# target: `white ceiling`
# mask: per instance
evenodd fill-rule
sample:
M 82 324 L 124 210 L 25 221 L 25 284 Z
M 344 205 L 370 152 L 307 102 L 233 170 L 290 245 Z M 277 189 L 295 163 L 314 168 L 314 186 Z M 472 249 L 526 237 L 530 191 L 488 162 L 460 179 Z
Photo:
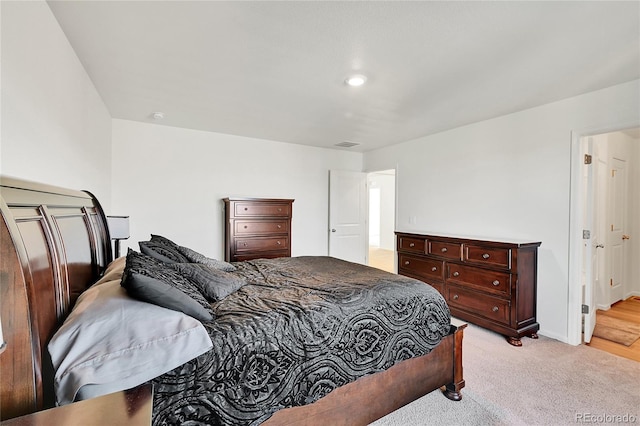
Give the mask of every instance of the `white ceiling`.
M 349 150 L 367 151 L 640 78 L 640 1 L 533 2 L 339 1 L 49 1 L 50 7 L 114 118 L 152 122 L 151 114 L 157 110 L 166 113 L 161 124 L 328 148 L 346 140 L 361 144 Z M 347 87 L 343 80 L 354 71 L 368 75 L 367 85 L 357 88 Z

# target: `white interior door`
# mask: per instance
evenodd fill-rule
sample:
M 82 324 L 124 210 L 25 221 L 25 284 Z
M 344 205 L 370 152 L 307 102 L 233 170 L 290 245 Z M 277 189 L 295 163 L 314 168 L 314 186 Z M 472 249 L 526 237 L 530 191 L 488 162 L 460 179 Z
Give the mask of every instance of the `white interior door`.
M 624 234 L 625 230 L 626 194 L 627 182 L 626 165 L 626 161 L 616 158 L 611 158 L 611 165 L 610 190 L 610 229 L 608 241 L 610 258 L 610 270 L 611 276 L 610 280 L 609 305 L 614 303 L 623 299 L 624 295 L 625 246 L 624 241 L 628 237 Z
M 585 289 L 585 300 L 584 304 L 588 306 L 588 311 L 584 318 L 584 342 L 589 343 L 591 339 L 596 322 L 597 301 L 607 280 L 606 231 L 607 205 L 607 187 L 608 183 L 607 172 L 606 139 L 596 138 L 589 138 L 589 147 L 593 154 L 592 165 L 587 165 L 585 169 L 587 177 L 586 187 L 588 192 L 586 197 L 588 205 L 586 216 L 591 218 L 587 225 L 591 232 L 590 239 L 586 240 L 585 251 L 585 256 L 589 256 L 590 262 L 586 266 L 590 271 Z
M 356 263 L 367 264 L 367 216 L 368 212 L 367 201 L 366 174 L 359 172 L 330 170 L 329 179 L 329 255 L 338 258 Z
M 598 155 L 594 162 L 594 217 L 592 235 L 592 245 L 593 249 L 592 263 L 594 283 L 593 290 L 594 294 L 593 301 L 593 310 L 604 303 L 604 290 L 608 288 L 608 252 L 609 248 L 607 245 L 607 216 L 608 204 L 607 200 L 608 170 L 606 157 Z M 598 152 L 599 144 L 596 144 L 595 152 Z

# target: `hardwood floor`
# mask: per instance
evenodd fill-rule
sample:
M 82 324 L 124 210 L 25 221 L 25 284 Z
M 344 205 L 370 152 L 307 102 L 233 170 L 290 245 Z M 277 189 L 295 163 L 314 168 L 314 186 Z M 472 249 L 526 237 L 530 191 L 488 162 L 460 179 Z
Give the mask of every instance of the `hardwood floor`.
M 640 298 L 635 295 L 625 300 L 616 303 L 607 311 L 598 310 L 596 313 L 596 323 L 598 322 L 598 318 L 602 316 L 607 316 L 620 319 L 638 324 L 640 324 Z M 640 339 L 636 340 L 632 345 L 627 346 L 596 337 L 592 337 L 591 341 L 588 345 L 595 348 L 626 358 L 640 362 Z
M 389 250 L 381 249 L 376 247 L 370 246 L 369 249 L 369 261 L 368 265 L 380 269 L 393 273 L 395 272 L 394 265 L 394 250 Z

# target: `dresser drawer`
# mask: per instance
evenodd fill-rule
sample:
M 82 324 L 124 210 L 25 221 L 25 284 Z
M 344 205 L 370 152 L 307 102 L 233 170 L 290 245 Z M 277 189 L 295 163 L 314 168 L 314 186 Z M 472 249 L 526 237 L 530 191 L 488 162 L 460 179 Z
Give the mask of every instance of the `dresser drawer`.
M 464 255 L 465 254 L 464 260 L 473 263 L 495 266 L 509 269 L 510 267 L 511 250 L 507 248 L 484 247 L 479 245 L 465 245 Z
M 260 220 L 242 219 L 234 221 L 234 232 L 236 236 L 251 235 L 267 235 L 287 233 L 289 228 L 289 222 L 287 219 L 279 220 Z
M 470 313 L 484 317 L 488 319 L 506 324 L 510 323 L 510 301 L 502 299 L 455 286 L 449 286 L 445 289 L 447 293 L 445 297 L 448 303 L 452 308 L 456 308 Z
M 281 217 L 289 217 L 291 214 L 291 204 L 287 203 L 259 203 L 247 201 L 248 202 L 243 202 L 239 201 L 234 203 L 234 213 L 235 217 L 251 217 L 258 216 L 262 217 L 266 216 Z
M 277 251 L 281 250 L 285 251 L 289 249 L 289 239 L 286 237 L 265 237 L 263 238 L 239 238 L 235 239 L 235 252 L 239 254 L 246 252 L 258 252 Z
M 402 250 L 412 252 L 420 253 L 425 254 L 425 238 L 399 237 L 398 244 L 398 250 Z
M 423 258 L 411 255 L 399 254 L 399 262 L 398 267 L 400 272 L 405 271 L 409 272 L 413 275 L 417 275 L 423 277 L 443 280 L 444 262 L 436 259 Z
M 448 242 L 444 242 L 435 240 L 427 240 L 427 254 L 429 254 L 449 259 L 461 260 L 461 254 L 462 244 Z
M 457 283 L 466 286 L 472 286 L 482 290 L 506 296 L 510 295 L 511 281 L 511 274 L 504 272 L 492 271 L 474 267 L 450 263 L 447 266 L 446 276 L 447 282 Z

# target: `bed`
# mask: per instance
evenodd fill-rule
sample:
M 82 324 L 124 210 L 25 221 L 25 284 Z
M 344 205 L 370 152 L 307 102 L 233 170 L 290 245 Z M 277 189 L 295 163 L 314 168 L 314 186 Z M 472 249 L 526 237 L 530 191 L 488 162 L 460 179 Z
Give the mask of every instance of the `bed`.
M 436 313 L 418 313 L 417 307 L 424 296 L 418 281 L 326 257 L 261 259 L 234 264 L 234 272 L 245 284 L 214 304 L 209 303 L 214 319 L 200 322 L 210 335 L 213 348 L 148 381 L 154 384 L 154 424 L 200 423 L 209 424 L 367 424 L 440 387 L 446 397 L 459 401 L 464 383 L 462 368 L 462 342 L 464 326 L 456 327 L 449 323 L 448 309 L 435 300 Z M 1 316 L 6 348 L 0 356 L 0 411 L 3 420 L 54 406 L 60 400 L 57 373 L 61 363 L 47 349 L 53 337 L 59 335 L 75 315 L 74 306 L 105 287 L 104 282 L 119 283 L 125 259 L 113 260 L 105 213 L 93 194 L 2 177 L 0 209 L 3 219 L 0 229 Z M 235 361 L 252 359 L 253 388 L 243 394 L 228 391 L 245 369 L 242 363 L 221 368 L 220 354 L 242 353 Z M 412 296 L 381 307 L 381 294 L 388 291 L 382 280 L 401 287 Z M 258 358 L 243 350 L 258 341 L 267 341 L 270 335 L 278 335 L 280 350 L 258 350 Z M 249 305 L 260 305 L 269 312 L 250 332 L 244 326 L 257 320 L 248 317 Z M 237 338 L 224 337 L 221 329 L 233 329 L 245 338 L 235 348 L 228 343 Z M 379 341 L 393 342 L 395 346 L 390 358 L 381 356 Z M 291 326 L 291 320 L 309 307 L 313 317 Z M 303 329 L 304 343 L 291 340 L 290 329 Z M 354 330 L 335 319 L 347 312 Z M 380 324 L 372 317 L 380 317 L 383 310 L 393 313 Z M 409 332 L 408 322 L 425 325 Z M 346 343 L 354 335 L 360 336 L 356 345 Z M 321 353 L 326 346 L 332 348 L 329 358 Z M 271 368 L 269 375 L 255 376 L 256 371 L 264 373 L 266 367 Z M 363 282 L 369 283 L 370 290 L 360 291 Z M 290 299 L 281 300 L 281 293 L 290 293 Z M 274 312 L 286 312 L 285 317 L 270 315 Z M 287 370 L 282 375 L 270 374 L 275 370 Z M 370 305 L 356 305 L 365 299 Z M 112 291 L 122 291 L 114 283 Z M 259 377 L 270 377 L 264 384 Z M 81 397 L 92 397 L 91 390 Z M 216 377 L 210 384 L 208 375 Z

